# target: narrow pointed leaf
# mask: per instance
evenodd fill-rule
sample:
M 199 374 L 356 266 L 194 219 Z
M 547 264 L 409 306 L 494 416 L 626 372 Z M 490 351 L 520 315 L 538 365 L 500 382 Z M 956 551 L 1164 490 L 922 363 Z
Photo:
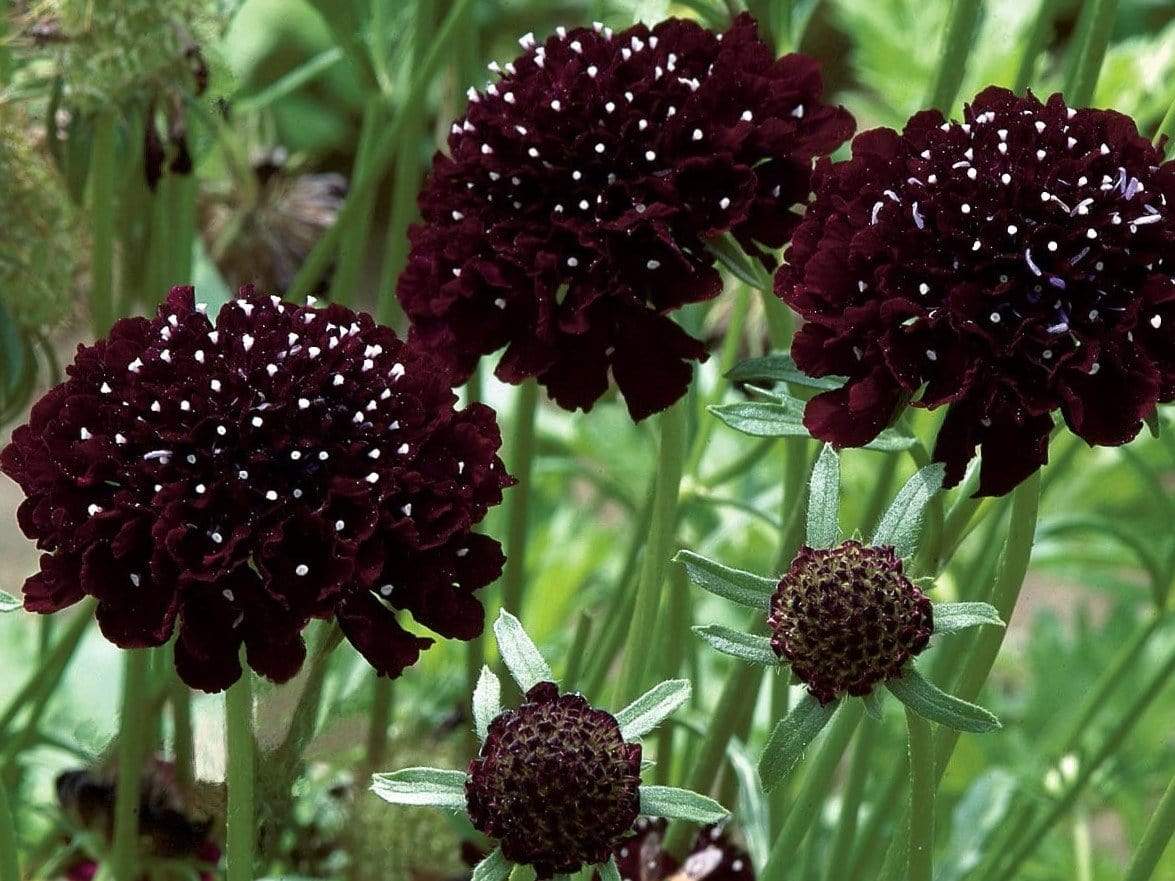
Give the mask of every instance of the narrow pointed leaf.
M 985 625 L 1005 626 L 996 609 L 987 603 L 979 602 L 957 602 L 953 603 L 938 603 L 933 606 L 934 633 L 938 635 L 955 633 L 973 627 Z
M 748 572 L 731 568 L 683 549 L 673 559 L 684 565 L 689 579 L 698 586 L 718 596 L 747 607 L 769 612 L 771 598 L 778 585 L 777 581 L 759 576 Z
M 772 666 L 781 664 L 780 658 L 775 653 L 768 637 L 742 632 L 720 625 L 704 625 L 693 627 L 694 632 L 718 651 L 750 663 Z
M 614 859 L 610 859 L 604 863 L 600 864 L 595 867 L 599 875 L 601 881 L 621 881 L 621 877 L 617 866 Z
M 419 767 L 406 769 L 390 773 L 373 775 L 371 789 L 373 793 L 388 802 L 401 805 L 422 805 L 461 810 L 466 809 L 465 781 L 467 775 L 462 771 Z
M 503 881 L 507 878 L 513 867 L 503 854 L 500 848 L 497 848 L 486 857 L 477 865 L 472 874 L 472 881 Z
M 703 795 L 687 790 L 672 787 L 648 785 L 641 785 L 640 790 L 640 813 L 645 816 L 678 819 L 702 825 L 718 823 L 730 813 L 717 802 Z
M 640 737 L 655 729 L 661 722 L 677 710 L 690 698 L 691 686 L 688 680 L 679 679 L 662 682 L 638 698 L 614 716 L 620 726 L 621 737 L 626 740 L 632 740 Z
M 831 390 L 841 387 L 846 381 L 846 377 L 830 376 L 818 378 L 809 376 L 799 369 L 790 355 L 785 353 L 774 353 L 761 357 L 748 359 L 738 364 L 726 375 L 731 382 L 761 382 L 765 380 L 824 390 Z
M 474 720 L 476 732 L 480 740 L 484 741 L 487 735 L 490 724 L 501 712 L 501 687 L 499 679 L 487 666 L 483 666 L 472 699 Z
M 866 711 L 872 719 L 879 721 L 883 719 L 883 709 L 881 701 L 881 693 L 876 688 L 861 698 L 864 704 Z
M 516 617 L 503 609 L 494 625 L 494 629 L 500 654 L 515 681 L 524 694 L 540 682 L 555 682 L 552 671 Z
M 0 591 L 0 613 L 13 611 L 21 608 L 23 604 L 19 599 L 5 592 Z
M 812 548 L 827 548 L 835 545 L 839 536 L 839 505 L 840 491 L 839 458 L 831 445 L 825 443 L 811 474 L 807 519 L 807 530 L 806 543 Z
M 837 702 L 822 704 L 810 694 L 806 694 L 793 710 L 777 724 L 770 737 L 759 760 L 759 771 L 765 790 L 769 791 L 785 779 L 799 762 L 807 748 L 832 717 L 839 705 Z
M 899 492 L 882 518 L 874 536 L 872 545 L 892 545 L 900 557 L 908 557 L 914 552 L 922 527 L 926 506 L 934 495 L 941 490 L 946 468 L 940 463 L 934 463 L 917 471 Z
M 809 433 L 802 420 L 803 403 L 795 399 L 777 399 L 770 401 L 750 401 L 710 406 L 708 410 L 727 426 L 747 435 L 758 437 L 808 437 Z
M 996 730 L 1002 727 L 998 719 L 988 710 L 945 693 L 921 676 L 915 667 L 910 666 L 902 677 L 886 682 L 887 687 L 902 703 L 925 718 L 956 730 L 975 733 L 984 733 Z

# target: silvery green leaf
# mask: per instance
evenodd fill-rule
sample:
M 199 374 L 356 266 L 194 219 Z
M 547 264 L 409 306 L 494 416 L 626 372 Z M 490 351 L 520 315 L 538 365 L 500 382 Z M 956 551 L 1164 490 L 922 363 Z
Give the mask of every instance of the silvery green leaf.
M 480 740 L 484 741 L 487 735 L 490 724 L 501 712 L 501 687 L 499 679 L 487 666 L 483 666 L 472 698 L 473 713 L 476 732 Z
M 623 739 L 627 741 L 641 737 L 654 729 L 688 700 L 691 692 L 691 686 L 688 680 L 679 679 L 662 682 L 641 696 L 615 715 Z
M 19 599 L 5 592 L 0 591 L 0 613 L 13 611 L 21 608 L 23 604 Z
M 694 632 L 718 651 L 749 663 L 774 666 L 781 664 L 780 658 L 775 653 L 768 637 L 747 633 L 720 625 L 701 625 L 693 627 Z
M 524 694 L 540 682 L 555 682 L 554 677 L 550 668 L 516 617 L 502 609 L 494 627 L 500 655 L 520 689 Z
M 979 602 L 945 602 L 933 604 L 933 612 L 934 634 L 939 635 L 956 633 L 969 628 L 984 625 L 1005 626 L 996 609 L 987 603 Z
M 825 444 L 812 471 L 809 493 L 806 542 L 811 548 L 829 548 L 836 544 L 839 537 L 839 506 L 840 490 L 839 459 L 831 444 Z
M 774 353 L 764 356 L 745 360 L 736 365 L 726 376 L 731 382 L 760 382 L 764 380 L 822 390 L 833 390 L 842 386 L 846 381 L 845 377 L 831 376 L 818 378 L 809 376 L 799 369 L 790 355 L 785 353 Z
M 391 804 L 429 806 L 460 810 L 467 808 L 465 791 L 466 775 L 463 771 L 419 767 L 400 770 L 395 772 L 373 775 L 370 791 Z
M 482 860 L 475 868 L 472 874 L 472 881 L 504 881 L 509 875 L 512 869 L 512 865 L 503 854 L 500 848 L 497 848 Z
M 769 612 L 771 598 L 778 585 L 777 581 L 728 567 L 686 550 L 681 550 L 673 560 L 684 565 L 689 579 L 698 586 L 718 596 L 747 607 Z
M 804 403 L 791 397 L 785 400 L 778 398 L 771 401 L 751 401 L 709 406 L 708 410 L 726 425 L 742 433 L 757 437 L 809 437 L 809 433 L 802 420 Z
M 823 704 L 810 694 L 806 693 L 785 718 L 778 722 L 769 739 L 760 758 L 758 768 L 765 790 L 769 791 L 785 779 L 799 762 L 807 748 L 832 717 L 838 707 L 838 702 Z
M 604 863 L 597 865 L 595 868 L 599 875 L 601 881 L 621 881 L 619 871 L 614 859 L 609 859 Z
M 643 785 L 639 788 L 640 796 L 640 813 L 645 816 L 684 820 L 701 825 L 717 823 L 726 817 L 730 813 L 717 802 L 705 796 L 688 790 L 665 786 Z
M 998 719 L 985 709 L 943 692 L 927 680 L 911 664 L 900 678 L 887 681 L 886 686 L 902 703 L 925 718 L 956 730 L 975 733 L 986 733 L 1002 727 Z
M 908 557 L 914 552 L 921 529 L 927 504 L 942 487 L 945 471 L 943 463 L 935 463 L 924 467 L 915 473 L 900 491 L 882 517 L 871 544 L 893 546 L 900 557 Z
M 883 718 L 883 710 L 881 693 L 876 689 L 861 697 L 866 711 L 872 719 L 879 721 Z

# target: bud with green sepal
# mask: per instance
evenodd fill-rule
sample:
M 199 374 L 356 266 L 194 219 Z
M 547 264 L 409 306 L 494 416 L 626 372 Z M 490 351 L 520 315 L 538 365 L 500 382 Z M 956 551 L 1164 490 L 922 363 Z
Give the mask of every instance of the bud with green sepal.
M 640 784 L 642 748 L 639 741 L 688 700 L 691 686 L 684 680 L 671 680 L 658 685 L 615 714 L 591 706 L 580 694 L 561 694 L 551 670 L 516 618 L 503 610 L 494 628 L 501 657 L 525 698 L 518 709 L 502 710 L 500 682 L 488 668 L 483 669 L 473 696 L 473 717 L 481 748 L 465 772 L 417 767 L 374 776 L 372 791 L 392 804 L 427 805 L 468 815 L 474 827 L 498 843 L 498 847 L 475 868 L 473 881 L 504 881 L 516 864 L 530 866 L 540 880 L 594 866 L 604 881 L 617 881 L 619 874 L 611 854 L 639 816 L 660 817 L 710 825 L 726 817 L 728 812 L 712 799 L 683 789 Z
M 765 747 L 758 767 L 765 788 L 770 789 L 786 778 L 811 743 L 846 699 L 862 699 L 870 715 L 877 715 L 882 684 L 910 710 L 930 720 L 962 731 L 987 732 L 1001 727 L 990 712 L 942 692 L 919 673 L 913 659 L 927 647 L 932 636 L 952 634 L 977 625 L 1003 625 L 995 609 L 984 603 L 933 603 L 905 572 L 905 562 L 915 550 L 926 506 L 943 484 L 943 467 L 937 463 L 920 469 L 897 494 L 869 543 L 843 538 L 839 526 L 839 459 L 831 446 L 825 446 L 811 472 L 806 542 L 779 581 L 729 568 L 685 550 L 677 555 L 693 583 L 721 597 L 764 612 L 770 635 L 747 633 L 716 625 L 696 626 L 694 631 L 715 649 L 749 663 L 788 667 L 809 691 L 787 717 L 778 721 Z

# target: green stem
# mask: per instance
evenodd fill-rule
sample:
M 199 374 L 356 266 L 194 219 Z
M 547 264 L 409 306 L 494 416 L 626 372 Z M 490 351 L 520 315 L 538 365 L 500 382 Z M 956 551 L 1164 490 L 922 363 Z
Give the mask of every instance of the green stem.
M 186 795 L 191 795 L 195 781 L 194 768 L 194 746 L 191 695 L 190 688 L 176 677 L 172 685 L 171 702 L 173 733 L 173 747 L 176 782 L 180 791 Z
M 356 194 L 356 209 L 347 216 L 347 228 L 338 249 L 338 257 L 330 286 L 329 299 L 334 302 L 350 305 L 356 303 L 359 278 L 365 261 L 377 187 L 373 180 L 373 186 L 367 187 Z M 368 98 L 363 113 L 352 177 L 358 178 L 361 170 L 370 167 L 377 133 L 383 125 L 384 115 L 382 96 L 378 93 Z
M 691 446 L 684 473 L 696 478 L 704 454 L 709 444 L 716 421 L 708 412 L 707 408 L 712 404 L 720 402 L 728 384 L 725 376 L 733 366 L 738 354 L 750 306 L 751 292 L 747 285 L 739 285 L 736 289 L 733 308 L 730 315 L 719 358 L 718 377 L 714 387 L 709 395 L 698 395 L 698 430 Z
M 660 434 L 654 500 L 649 533 L 638 583 L 636 604 L 629 624 L 615 704 L 622 707 L 640 695 L 650 660 L 647 648 L 649 634 L 653 633 L 661 598 L 663 578 L 676 533 L 677 510 L 685 448 L 686 411 L 684 402 L 677 402 L 659 416 Z
M 587 647 L 593 632 L 593 617 L 587 610 L 581 610 L 578 616 L 566 667 L 561 681 L 564 689 L 568 691 L 575 691 L 583 671 Z
M 141 796 L 141 779 L 148 729 L 144 716 L 145 696 L 149 687 L 149 671 L 150 651 L 146 649 L 124 650 L 124 662 L 118 740 L 118 761 L 113 836 L 110 859 L 110 870 L 114 881 L 134 881 L 138 876 L 139 812 Z
M 909 756 L 911 791 L 909 835 L 909 881 L 931 881 L 932 877 L 936 778 L 934 770 L 934 756 L 931 726 L 929 722 L 907 707 L 906 712 L 909 737 Z
M 242 663 L 242 675 L 226 692 L 225 703 L 227 772 L 226 777 L 227 788 L 226 847 L 226 881 L 252 881 L 256 829 L 254 817 L 254 783 L 255 761 L 254 754 L 252 674 L 247 664 Z
M 5 784 L 0 779 L 0 881 L 20 881 L 19 853 L 17 849 L 18 841 L 12 813 Z
M 872 757 L 880 725 L 870 719 L 864 719 L 858 731 L 839 813 L 838 827 L 830 849 L 826 877 L 827 881 L 843 881 L 847 877 L 852 845 L 856 837 L 860 810 L 869 774 Z
M 337 624 L 327 624 L 321 629 L 299 701 L 295 708 L 283 742 L 267 763 L 275 770 L 274 779 L 292 782 L 292 777 L 309 740 L 313 737 L 320 713 L 324 686 L 331 654 L 342 640 L 343 634 Z
M 1159 860 L 1175 832 L 1175 775 L 1167 786 L 1135 852 L 1126 875 L 1123 881 L 1147 881 L 1151 878 Z
M 784 719 L 790 711 L 790 686 L 792 678 L 789 669 L 769 667 L 766 672 L 770 689 L 770 719 Z M 782 781 L 768 796 L 772 829 L 781 827 L 790 805 L 789 781 Z
M 376 772 L 384 766 L 387 752 L 388 733 L 391 722 L 393 703 L 393 681 L 390 677 L 375 675 L 372 684 L 372 706 L 370 714 L 366 748 L 366 768 L 371 772 Z
M 1023 48 L 1014 78 L 1013 89 L 1016 93 L 1022 94 L 1027 90 L 1033 78 L 1040 55 L 1043 49 L 1046 37 L 1055 17 L 1055 0 L 1039 0 L 1037 10 L 1023 39 Z
M 826 734 L 815 757 L 807 768 L 785 823 L 772 846 L 767 862 L 759 876 L 760 881 L 783 881 L 787 876 L 787 868 L 819 813 L 820 806 L 827 795 L 838 765 L 864 713 L 864 704 L 861 700 L 850 699 L 843 702 Z
M 980 0 L 954 0 L 947 26 L 940 61 L 927 103 L 948 115 L 953 107 L 964 76 L 968 54 L 974 43 L 982 4 Z
M 736 662 L 712 714 L 707 734 L 684 786 L 696 792 L 707 793 L 711 791 L 730 740 L 748 702 L 753 704 L 758 694 L 757 686 L 762 679 L 762 669 L 751 664 Z M 677 857 L 682 856 L 689 844 L 692 826 L 684 821 L 672 821 L 664 839 L 663 850 Z
M 95 116 L 91 156 L 90 184 L 91 256 L 90 262 L 92 283 L 90 309 L 93 335 L 103 337 L 114 323 L 113 256 L 114 252 L 115 208 L 116 121 L 113 111 L 103 111 Z
M 1112 33 L 1119 0 L 1087 0 L 1092 6 L 1088 29 L 1085 34 L 1071 79 L 1066 84 L 1064 94 L 1069 105 L 1075 107 L 1083 107 L 1091 103 Z
M 1095 754 L 1080 766 L 1078 777 L 1036 825 L 1023 843 L 1014 851 L 996 877 L 1001 879 L 1017 877 L 1017 872 L 1059 820 L 1067 814 L 1092 778 L 1117 751 L 1128 735 L 1135 730 L 1142 715 L 1163 691 L 1175 669 L 1175 649 L 1173 649 L 1155 675 L 1111 730 Z
M 538 383 L 533 379 L 528 379 L 519 387 L 513 418 L 513 428 L 510 448 L 513 453 L 509 468 L 517 483 L 510 491 L 508 506 L 508 522 L 506 534 L 506 560 L 502 582 L 502 608 L 520 618 L 524 591 L 526 554 L 535 449 L 535 434 L 539 395 Z

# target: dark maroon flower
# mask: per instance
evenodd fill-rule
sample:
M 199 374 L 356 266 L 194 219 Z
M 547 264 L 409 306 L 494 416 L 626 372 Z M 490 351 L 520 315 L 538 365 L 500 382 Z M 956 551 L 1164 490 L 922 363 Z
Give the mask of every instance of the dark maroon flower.
M 844 695 L 863 696 L 869 694 L 877 683 L 900 676 L 907 662 L 926 648 L 933 629 L 932 602 L 903 574 L 903 563 L 892 547 L 867 547 L 853 540 L 829 549 L 801 548 L 772 597 L 769 619 L 772 646 L 776 654 L 788 661 L 793 672 L 823 704 Z
M 966 109 L 964 123 L 948 123 L 934 110 L 916 114 L 901 134 L 882 128 L 856 137 L 850 162 L 818 164 L 815 199 L 776 278 L 776 292 L 807 320 L 792 346 L 797 365 L 812 375 L 848 375 L 847 386 L 814 397 L 804 419 L 812 434 L 842 446 L 864 445 L 890 423 L 908 401 L 926 409 L 949 405 L 934 453 L 947 467 L 947 486 L 958 482 L 978 446 L 983 454 L 979 493 L 992 496 L 1007 492 L 1046 461 L 1048 436 L 1058 407 L 1071 430 L 1091 444 L 1118 445 L 1133 439 L 1158 402 L 1175 400 L 1175 290 L 1170 259 L 1175 228 L 1167 203 L 1175 196 L 1175 169 L 1127 117 L 1112 111 L 1070 109 L 1057 94 L 1047 102 L 990 87 Z
M 617 35 L 605 27 L 563 29 L 539 46 L 529 34 L 520 41 L 525 53 L 499 71 L 502 78 L 479 93 L 471 90 L 467 115 L 452 126 L 448 156 L 438 155 L 420 202 L 424 222 L 411 230 L 412 251 L 397 293 L 413 323 L 413 334 L 459 374 L 468 375 L 481 356 L 507 346 L 497 376 L 513 384 L 535 376 L 562 407 L 589 409 L 607 391 L 609 369 L 636 420 L 663 409 L 685 394 L 693 361 L 705 358 L 705 347 L 666 316 L 681 305 L 715 298 L 722 285 L 706 240 L 730 231 L 747 251 L 771 265 L 764 248 L 780 249 L 800 219 L 795 207 L 807 202 L 812 158 L 832 151 L 850 136 L 855 125 L 846 110 L 821 103 L 822 82 L 816 62 L 799 54 L 777 59 L 745 14 L 725 34 L 714 34 L 691 22 L 671 18 L 651 29 L 639 24 Z
M 446 374 L 429 355 L 397 339 L 394 332 L 340 306 L 301 307 L 243 289 L 241 298 L 222 307 L 214 328 L 188 288 L 174 288 L 155 319 L 120 320 L 106 340 L 79 349 L 66 381 L 46 394 L 0 456 L 1 467 L 28 495 L 17 513 L 22 530 L 45 552 L 40 571 L 25 583 L 25 608 L 48 614 L 90 595 L 98 600 L 96 617 L 105 636 L 120 647 L 160 646 L 180 623 L 175 652 L 177 671 L 193 688 L 220 691 L 238 678 L 241 645 L 252 668 L 278 682 L 294 676 L 306 655 L 301 631 L 312 618 L 336 619 L 346 635 L 381 675 L 398 676 L 432 640 L 411 635 L 396 620 L 402 609 L 439 635 L 468 640 L 482 631 L 482 607 L 473 593 L 499 576 L 503 560 L 497 541 L 470 532 L 511 482 L 496 454 L 501 441 L 492 409 L 477 404 L 458 412 Z
M 627 881 L 664 881 L 669 878 L 678 881 L 754 881 L 755 875 L 750 855 L 733 840 L 725 826 L 708 826 L 699 831 L 684 862 L 680 862 L 671 854 L 662 849 L 663 840 L 668 824 L 664 819 L 642 818 L 637 819 L 634 833 L 619 844 L 613 853 L 620 876 Z
M 578 871 L 583 865 L 605 863 L 618 843 L 629 833 L 639 813 L 639 791 L 642 749 L 639 743 L 625 743 L 615 717 L 592 707 L 578 694 L 560 695 L 556 684 L 545 682 L 532 687 L 519 709 L 502 712 L 491 724 L 480 754 L 469 764 L 466 791 L 469 814 L 475 828 L 500 842 L 503 855 L 512 862 L 533 865 L 540 879 Z

